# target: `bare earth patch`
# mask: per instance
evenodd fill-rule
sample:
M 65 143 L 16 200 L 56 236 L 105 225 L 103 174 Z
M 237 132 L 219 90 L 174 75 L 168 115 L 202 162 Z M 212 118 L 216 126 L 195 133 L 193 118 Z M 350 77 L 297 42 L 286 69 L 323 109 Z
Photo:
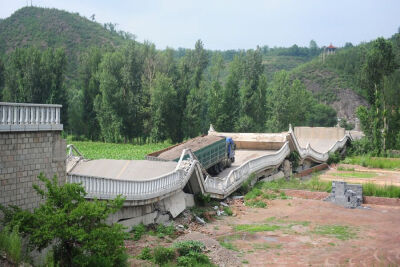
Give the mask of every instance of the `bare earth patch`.
M 374 183 L 380 185 L 391 185 L 400 186 L 400 171 L 385 170 L 381 169 L 368 168 L 356 165 L 340 164 L 340 166 L 346 170 L 342 171 L 337 169 L 337 166 L 329 169 L 329 170 L 321 174 L 319 177 L 323 180 L 334 181 L 332 180 L 341 181 L 345 181 L 351 183 Z M 358 177 L 351 177 L 352 171 L 356 174 L 353 176 L 360 176 Z
M 380 206 L 370 205 L 370 209 L 346 209 L 331 203 L 318 200 L 293 198 L 289 200 L 274 200 L 269 203 L 268 208 L 254 208 L 244 207 L 242 203 L 236 201 L 232 210 L 239 210 L 235 217 L 224 217 L 204 226 L 202 240 L 205 236 L 230 244 L 231 259 L 238 259 L 244 264 L 248 264 L 252 266 L 279 265 L 297 266 L 314 265 L 336 265 L 377 266 L 400 265 L 400 207 Z M 233 262 L 227 262 L 226 266 L 234 266 Z M 214 251 L 217 255 L 220 247 Z M 189 237 L 195 239 L 194 235 Z

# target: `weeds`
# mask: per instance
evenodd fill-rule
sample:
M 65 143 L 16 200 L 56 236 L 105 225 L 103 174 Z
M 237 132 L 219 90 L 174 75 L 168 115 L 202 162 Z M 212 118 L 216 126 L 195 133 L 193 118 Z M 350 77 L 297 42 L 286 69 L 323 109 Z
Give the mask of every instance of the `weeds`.
M 377 174 L 375 173 L 361 172 L 351 171 L 353 172 L 335 173 L 330 174 L 333 176 L 348 178 L 372 178 L 377 176 Z
M 256 232 L 273 231 L 280 229 L 281 229 L 281 226 L 277 225 L 263 224 L 243 224 L 241 225 L 235 225 L 234 228 L 235 231 L 242 231 L 252 233 Z
M 366 196 L 386 197 L 391 198 L 400 198 L 400 187 L 392 185 L 386 185 L 382 186 L 371 183 L 367 183 L 363 184 L 363 195 Z
M 19 233 L 18 226 L 15 226 L 11 231 L 9 227 L 5 227 L 0 233 L 0 251 L 4 251 L 6 254 L 7 258 L 11 260 L 17 267 L 22 260 L 22 239 Z
M 344 161 L 343 159 L 343 163 L 350 164 L 360 165 L 364 167 L 378 168 L 383 169 L 400 169 L 400 159 L 398 158 L 388 158 L 380 157 L 360 156 L 357 156 L 353 157 L 347 157 Z
M 142 236 L 146 233 L 147 229 L 145 225 L 141 223 L 142 224 L 137 225 L 132 227 L 131 233 L 133 233 L 133 240 L 137 241 L 141 239 Z
M 352 230 L 349 226 L 335 225 L 322 225 L 315 227 L 315 228 L 312 232 L 316 234 L 323 235 L 332 236 L 338 239 L 343 240 L 347 240 L 355 237 L 356 235 L 353 229 Z
M 156 232 L 157 237 L 162 238 L 166 237 L 164 236 L 170 236 L 168 237 L 174 238 L 176 233 L 175 234 L 175 229 L 173 225 L 166 226 L 162 224 L 158 224 L 160 225 L 157 225 Z
M 349 168 L 341 166 L 340 166 L 336 168 L 338 169 L 336 170 L 341 171 L 355 171 L 355 169 L 353 168 Z
M 262 243 L 254 243 L 253 246 L 254 249 L 259 250 L 277 249 L 278 249 L 282 248 L 282 244 L 278 244 Z
M 154 248 L 153 252 L 154 260 L 155 263 L 161 265 L 163 265 L 175 259 L 175 250 L 172 248 L 167 248 L 159 246 L 159 247 Z
M 175 243 L 173 246 L 168 248 L 160 246 L 156 247 L 152 250 L 149 248 L 144 248 L 141 252 L 137 257 L 138 259 L 147 260 L 152 262 L 160 266 L 210 266 L 214 266 L 210 261 L 208 257 L 202 253 L 205 247 L 202 242 L 198 241 L 188 240 L 190 241 L 183 241 Z
M 145 260 L 152 260 L 153 258 L 153 256 L 150 248 L 149 247 L 145 247 L 137 257 L 138 259 Z
M 224 207 L 223 209 L 224 213 L 228 216 L 232 216 L 233 214 L 233 213 L 230 207 Z

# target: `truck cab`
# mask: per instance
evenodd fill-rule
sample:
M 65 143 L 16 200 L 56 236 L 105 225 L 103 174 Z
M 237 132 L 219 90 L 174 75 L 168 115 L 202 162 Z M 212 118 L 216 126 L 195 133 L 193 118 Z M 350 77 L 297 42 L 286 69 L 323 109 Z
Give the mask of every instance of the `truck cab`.
M 226 137 L 227 149 L 227 157 L 229 162 L 232 163 L 235 161 L 235 152 L 236 146 L 232 138 L 230 137 Z

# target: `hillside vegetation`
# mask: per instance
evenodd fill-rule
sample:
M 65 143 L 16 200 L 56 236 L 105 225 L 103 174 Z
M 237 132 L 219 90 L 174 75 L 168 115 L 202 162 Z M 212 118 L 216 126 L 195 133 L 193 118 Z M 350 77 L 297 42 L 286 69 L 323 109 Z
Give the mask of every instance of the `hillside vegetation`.
M 33 7 L 24 7 L 0 22 L 0 97 L 5 101 L 63 103 L 63 123 L 68 133 L 93 140 L 124 142 L 135 140 L 141 142 L 151 140 L 155 142 L 167 140 L 175 142 L 207 132 L 210 122 L 220 131 L 278 131 L 287 130 L 288 125 L 331 126 L 336 124 L 337 117 L 355 123 L 357 106 L 369 106 L 371 93 L 361 81 L 365 78 L 362 71 L 371 43 L 354 46 L 349 43 L 322 61 L 320 56 L 324 49 L 311 40 L 308 47 L 291 46 L 287 48 L 263 46 L 248 50 L 213 51 L 205 49 L 202 40 L 197 41 L 193 50 L 185 48 L 157 50 L 154 44 L 135 42 L 132 34 L 116 30 L 113 23 L 102 25 L 74 13 L 53 9 Z M 400 34 L 396 34 L 388 41 L 392 44 L 395 61 L 400 63 Z
M 103 25 L 89 20 L 81 16 L 77 13 L 70 13 L 62 10 L 36 7 L 25 7 L 16 11 L 12 16 L 0 21 L 0 54 L 7 55 L 14 51 L 18 47 L 29 47 L 33 46 L 39 48 L 64 48 L 68 59 L 67 76 L 75 77 L 79 57 L 88 47 L 95 46 L 102 46 L 117 47 L 122 45 L 129 36 L 122 33 L 106 29 Z

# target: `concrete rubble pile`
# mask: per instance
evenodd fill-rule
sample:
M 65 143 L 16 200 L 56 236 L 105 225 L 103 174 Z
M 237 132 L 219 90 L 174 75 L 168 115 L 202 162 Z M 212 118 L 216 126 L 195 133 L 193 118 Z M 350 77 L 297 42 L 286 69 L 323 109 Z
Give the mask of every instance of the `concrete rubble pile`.
M 347 208 L 356 208 L 361 206 L 363 200 L 362 191 L 362 185 L 354 184 L 347 184 L 346 182 L 336 181 L 332 181 L 332 190 L 330 195 L 324 201 L 330 201 L 336 204 L 343 206 Z

